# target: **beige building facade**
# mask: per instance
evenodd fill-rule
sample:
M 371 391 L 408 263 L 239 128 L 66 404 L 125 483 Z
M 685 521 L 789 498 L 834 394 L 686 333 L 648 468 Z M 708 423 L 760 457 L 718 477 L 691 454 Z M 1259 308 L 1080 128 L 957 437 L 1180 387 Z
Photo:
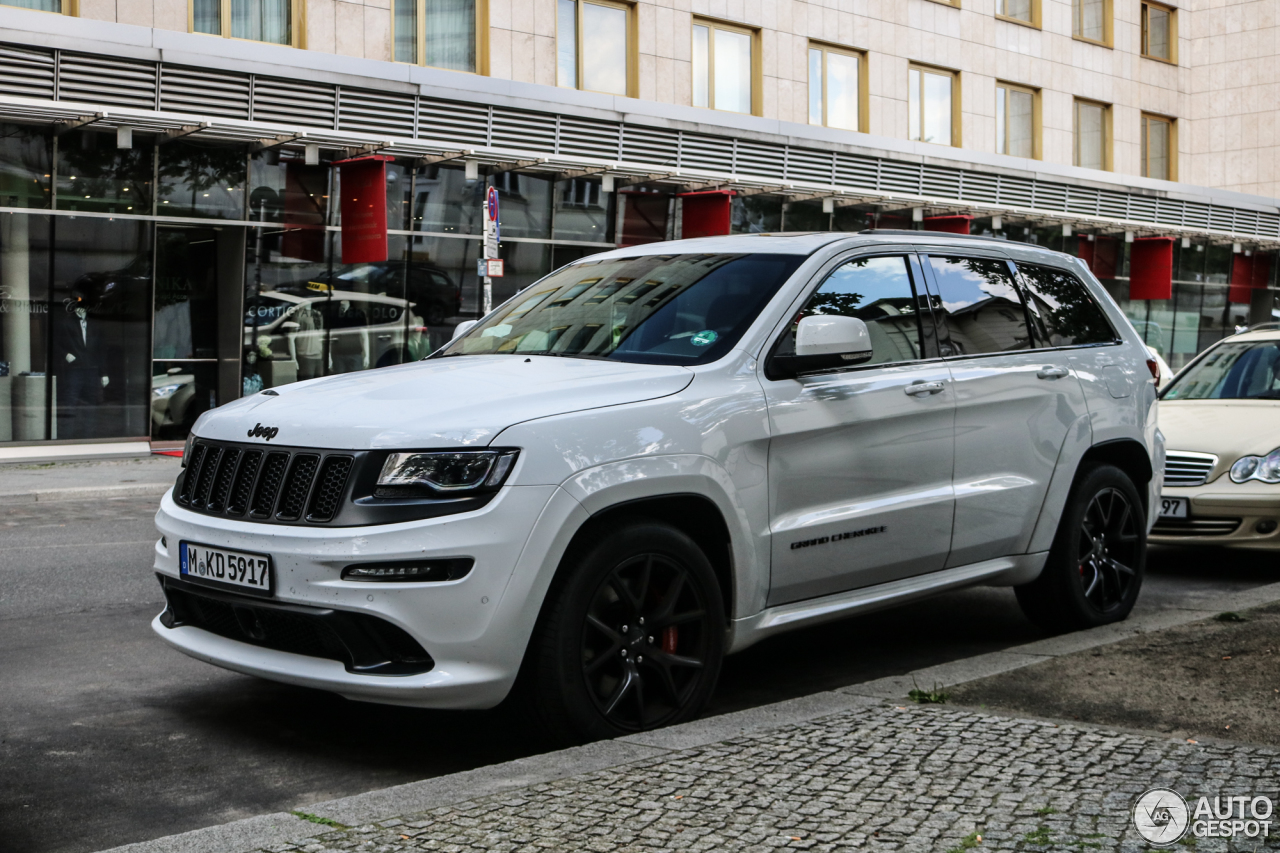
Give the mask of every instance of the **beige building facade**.
M 865 129 L 874 136 L 908 138 L 908 70 L 914 62 L 958 73 L 960 81 L 959 142 L 966 149 L 996 153 L 996 90 L 1000 81 L 1028 88 L 1039 96 L 1038 159 L 1067 166 L 1074 162 L 1073 104 L 1077 98 L 1110 106 L 1111 168 L 1120 175 L 1142 175 L 1141 119 L 1144 112 L 1175 120 L 1178 160 L 1172 177 L 1187 183 L 1273 197 L 1280 196 L 1280 148 L 1276 134 L 1280 105 L 1280 0 L 1198 0 L 1167 6 L 1176 19 L 1174 61 L 1144 57 L 1141 0 L 1106 0 L 1109 36 L 1100 44 L 1072 35 L 1076 0 L 1030 0 L 1035 19 L 1026 23 L 998 12 L 1005 0 L 827 0 L 638 0 L 632 6 L 636 63 L 634 95 L 644 101 L 685 106 L 693 105 L 692 28 L 698 18 L 754 30 L 758 37 L 759 116 L 790 122 L 808 122 L 809 48 L 818 43 L 865 54 Z M 483 72 L 497 79 L 557 86 L 557 0 L 480 0 L 488 25 Z M 393 61 L 394 0 L 294 0 L 302 30 L 296 43 L 308 50 L 383 61 Z M 190 0 L 79 0 L 79 17 L 184 32 L 191 29 Z

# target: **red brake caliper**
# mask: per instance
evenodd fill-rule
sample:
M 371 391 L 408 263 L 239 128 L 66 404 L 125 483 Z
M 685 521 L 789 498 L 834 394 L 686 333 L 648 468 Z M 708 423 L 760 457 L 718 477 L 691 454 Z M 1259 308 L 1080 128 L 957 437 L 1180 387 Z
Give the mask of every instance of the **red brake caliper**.
M 678 626 L 669 626 L 663 630 L 662 637 L 662 648 L 665 653 L 672 654 L 676 652 L 678 640 Z

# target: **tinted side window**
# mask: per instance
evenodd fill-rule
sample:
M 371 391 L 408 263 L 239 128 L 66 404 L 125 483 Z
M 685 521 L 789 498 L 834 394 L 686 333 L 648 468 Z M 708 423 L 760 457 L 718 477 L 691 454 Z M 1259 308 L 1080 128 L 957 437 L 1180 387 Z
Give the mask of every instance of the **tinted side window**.
M 1007 263 L 1003 260 L 954 256 L 928 256 L 936 287 L 931 300 L 940 329 L 941 351 L 944 356 L 959 356 L 1027 350 L 1031 344 L 1021 297 Z
M 801 318 L 812 315 L 841 315 L 859 318 L 867 324 L 873 348 L 873 358 L 867 364 L 883 364 L 920 359 L 920 332 L 916 299 L 905 256 L 857 258 L 837 268 L 811 297 L 801 312 L 795 317 L 789 330 L 776 351 L 779 355 L 792 355 L 795 351 L 795 330 Z
M 1080 280 L 1070 273 L 1050 268 L 1030 265 L 1018 265 L 1027 296 L 1027 302 L 1038 347 L 1052 347 L 1107 343 L 1117 340 L 1115 332 L 1102 310 Z

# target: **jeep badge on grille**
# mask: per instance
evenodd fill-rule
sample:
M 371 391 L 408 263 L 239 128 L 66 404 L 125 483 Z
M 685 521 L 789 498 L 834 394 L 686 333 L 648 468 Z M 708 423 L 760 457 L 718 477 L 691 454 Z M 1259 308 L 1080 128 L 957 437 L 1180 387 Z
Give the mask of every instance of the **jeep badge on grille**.
M 265 427 L 259 422 L 255 427 L 249 430 L 247 434 L 248 437 L 262 437 L 268 442 L 277 435 L 279 430 L 277 427 Z

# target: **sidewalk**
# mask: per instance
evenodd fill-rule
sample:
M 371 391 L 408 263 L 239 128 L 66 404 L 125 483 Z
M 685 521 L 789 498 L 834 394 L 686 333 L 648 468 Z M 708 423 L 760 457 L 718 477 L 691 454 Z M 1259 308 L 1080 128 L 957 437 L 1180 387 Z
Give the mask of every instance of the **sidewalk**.
M 122 497 L 161 495 L 172 485 L 181 466 L 181 460 L 176 457 L 155 455 L 131 459 L 46 463 L 0 464 L 0 505 L 61 500 L 86 500 Z
M 112 853 L 321 853 L 325 851 L 616 851 L 703 850 L 764 851 L 772 849 L 910 851 L 1019 850 L 1148 851 L 1129 821 L 1134 797 L 1158 785 L 1199 796 L 1273 794 L 1280 771 L 1280 750 L 1212 741 L 1196 743 L 1158 735 L 934 705 L 918 706 L 905 700 L 912 686 L 957 685 L 1233 610 L 1238 611 L 1280 600 L 1279 582 L 1199 605 L 1206 609 L 1162 611 L 1122 623 L 751 710 L 337 800 L 125 847 Z M 1222 839 L 1197 839 L 1195 851 L 1274 849 L 1280 842 L 1278 835 L 1232 848 Z

